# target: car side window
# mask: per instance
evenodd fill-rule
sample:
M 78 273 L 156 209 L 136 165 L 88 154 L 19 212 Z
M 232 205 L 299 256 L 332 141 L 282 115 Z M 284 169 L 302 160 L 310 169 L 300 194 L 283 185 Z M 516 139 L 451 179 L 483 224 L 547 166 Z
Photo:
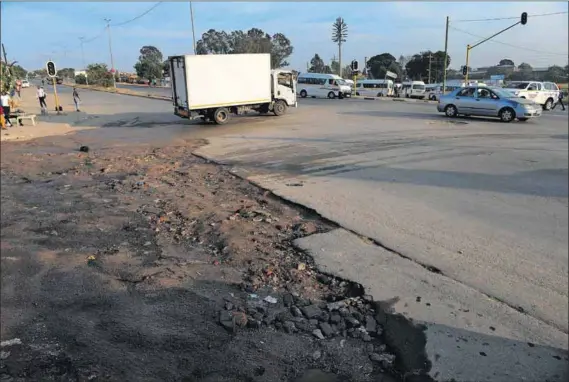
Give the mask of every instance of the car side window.
M 545 90 L 552 90 L 552 88 L 550 84 L 548 83 L 544 83 L 543 86 Z
M 529 91 L 533 91 L 537 90 L 537 85 L 536 83 L 532 83 L 528 86 L 527 90 Z
M 541 91 L 542 89 L 542 84 L 540 83 L 535 84 L 537 85 L 537 90 Z
M 458 92 L 457 96 L 460 97 L 474 97 L 474 93 L 475 89 L 473 88 L 465 88 Z
M 478 98 L 490 98 L 490 92 L 486 89 L 479 89 L 478 92 Z

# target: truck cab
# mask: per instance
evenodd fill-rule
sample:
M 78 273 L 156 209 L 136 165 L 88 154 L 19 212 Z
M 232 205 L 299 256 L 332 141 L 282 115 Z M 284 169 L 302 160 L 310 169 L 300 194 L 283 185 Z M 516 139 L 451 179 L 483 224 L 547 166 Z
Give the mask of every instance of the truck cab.
M 294 79 L 293 73 L 291 71 L 279 70 L 272 70 L 271 73 L 272 93 L 273 101 L 282 100 L 286 103 L 288 107 L 297 107 L 296 88 L 296 82 Z

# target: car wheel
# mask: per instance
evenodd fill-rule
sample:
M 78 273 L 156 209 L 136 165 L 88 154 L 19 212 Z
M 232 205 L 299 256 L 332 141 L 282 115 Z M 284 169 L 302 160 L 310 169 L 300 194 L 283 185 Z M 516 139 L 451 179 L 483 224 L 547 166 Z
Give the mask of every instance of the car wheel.
M 356 92 L 356 96 L 360 96 L 360 93 L 358 92 Z
M 305 98 L 307 97 L 307 93 L 306 90 L 301 90 L 300 94 L 301 98 Z
M 543 110 L 547 110 L 548 111 L 552 109 L 553 103 L 553 101 L 550 97 L 546 102 L 543 107 Z
M 229 113 L 228 109 L 224 108 L 219 108 L 214 111 L 213 116 L 213 120 L 214 120 L 216 124 L 222 125 L 228 122 L 229 120 Z
M 511 108 L 507 107 L 500 110 L 499 115 L 501 121 L 507 123 L 508 123 L 515 119 L 515 111 Z
M 449 117 L 455 117 L 459 114 L 458 113 L 456 106 L 452 105 L 447 105 L 444 110 L 446 116 Z
M 328 98 L 330 99 L 334 99 L 336 97 L 334 92 L 329 92 L 328 94 Z
M 528 118 L 519 118 L 518 121 L 523 122 L 529 121 L 528 120 Z

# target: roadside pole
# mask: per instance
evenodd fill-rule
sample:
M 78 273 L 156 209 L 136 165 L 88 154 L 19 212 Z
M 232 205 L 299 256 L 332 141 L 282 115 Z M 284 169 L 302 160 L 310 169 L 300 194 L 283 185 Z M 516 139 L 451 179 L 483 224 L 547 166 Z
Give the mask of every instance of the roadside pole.
M 116 81 L 114 65 L 114 61 L 112 51 L 111 31 L 110 30 L 110 19 L 104 19 L 107 23 L 108 38 L 109 42 L 109 47 L 111 63 L 111 71 L 113 78 L 113 86 L 116 90 Z
M 448 50 L 448 40 L 449 24 L 450 20 L 448 15 L 446 18 L 446 24 L 445 41 L 444 60 L 443 64 L 444 66 L 443 79 L 443 83 L 442 94 L 444 95 L 446 91 L 447 70 Z
M 194 55 L 196 55 L 196 45 L 195 34 L 194 21 L 194 17 L 192 1 L 190 1 L 190 9 L 191 23 L 192 31 L 193 47 Z
M 526 12 L 523 12 L 519 21 L 508 27 L 479 42 L 474 45 L 467 45 L 466 60 L 466 65 L 464 70 L 465 80 L 465 84 L 468 84 L 468 66 L 469 62 L 470 50 L 480 45 L 514 27 L 520 24 L 522 25 L 526 25 L 528 16 Z
M 83 45 L 84 39 L 84 37 L 79 37 L 79 38 L 81 42 L 82 61 L 83 66 L 83 70 L 85 70 L 86 85 L 88 85 L 88 81 L 86 69 L 85 62 L 84 49 Z

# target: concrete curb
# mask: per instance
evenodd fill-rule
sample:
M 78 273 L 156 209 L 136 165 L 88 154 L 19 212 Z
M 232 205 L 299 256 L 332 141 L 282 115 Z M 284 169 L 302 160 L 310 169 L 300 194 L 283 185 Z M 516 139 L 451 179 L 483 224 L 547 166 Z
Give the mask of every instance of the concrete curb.
M 60 85 L 70 87 L 75 87 L 81 89 L 95 91 L 111 93 L 122 95 L 125 95 L 145 98 L 166 101 L 172 101 L 171 97 L 157 96 L 149 94 L 138 93 L 136 92 L 131 92 L 127 90 L 125 91 L 122 89 L 110 89 L 98 87 L 94 87 L 86 85 L 81 85 L 65 84 L 65 83 Z

